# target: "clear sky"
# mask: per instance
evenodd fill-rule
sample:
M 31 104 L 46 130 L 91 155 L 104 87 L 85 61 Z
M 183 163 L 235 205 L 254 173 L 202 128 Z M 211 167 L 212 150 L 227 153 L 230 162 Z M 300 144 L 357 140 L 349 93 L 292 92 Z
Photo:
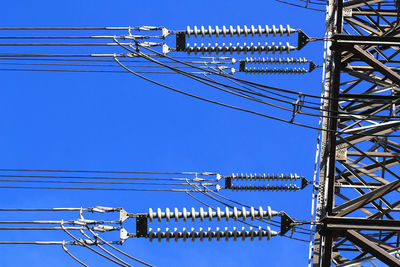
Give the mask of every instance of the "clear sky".
M 228 109 L 180 95 L 144 81 L 130 74 L 8 72 L 0 71 L 1 88 L 0 93 L 0 168 L 63 169 L 135 171 L 208 171 L 228 175 L 233 172 L 297 173 L 312 180 L 317 135 L 315 131 Z M 102 0 L 92 1 L 19 1 L 3 0 L 0 12 L 0 27 L 136 26 L 145 25 L 164 26 L 172 30 L 185 30 L 186 26 L 231 25 L 256 25 L 289 24 L 294 28 L 301 28 L 311 37 L 322 37 L 324 29 L 324 13 L 291 7 L 271 0 L 261 1 L 106 1 Z M 130 238 L 121 248 L 132 255 L 158 266 L 305 266 L 308 258 L 308 244 L 277 236 L 270 241 L 220 242 L 150 242 L 144 239 Z M 90 207 L 98 205 L 123 208 L 132 213 L 146 213 L 149 208 L 200 207 L 201 205 L 183 193 L 125 192 L 91 192 L 67 190 L 0 189 L 0 206 L 6 208 Z M 310 220 L 311 186 L 303 191 L 294 193 L 247 193 L 220 191 L 225 196 L 255 206 L 271 206 L 274 210 L 283 211 L 298 219 Z M 0 246 L 1 266 L 72 266 L 76 263 L 58 246 L 4 246 Z M 321 68 L 304 76 L 285 75 L 236 76 L 280 87 L 319 95 L 321 90 Z M 31 233 L 19 231 L 0 231 L 0 241 L 51 240 L 70 240 L 67 235 L 52 231 Z M 222 100 L 227 100 L 239 105 L 241 100 L 228 98 L 194 81 L 156 75 L 152 78 Z M 65 218 L 66 214 L 49 215 L 34 213 L 24 216 L 17 213 L 1 213 L 1 220 L 75 219 L 77 213 Z M 323 56 L 322 43 L 310 43 L 302 51 L 293 53 L 292 57 L 306 57 L 321 65 Z M 91 266 L 108 266 L 112 264 L 84 248 L 70 247 L 71 251 Z M 207 223 L 179 223 L 176 227 L 209 227 Z M 220 227 L 243 226 L 230 221 L 211 224 Z M 150 227 L 173 228 L 176 224 L 152 223 Z M 133 221 L 125 225 L 128 231 L 135 232 L 135 225 Z M 279 116 L 279 112 L 257 108 L 262 111 Z M 11 52 L 14 48 L 0 48 L 2 53 Z M 317 118 L 306 121 L 317 126 Z M 172 36 L 167 41 L 171 46 L 175 43 Z M 209 199 L 196 195 L 206 201 L 212 203 Z M 294 46 L 298 41 L 292 38 Z

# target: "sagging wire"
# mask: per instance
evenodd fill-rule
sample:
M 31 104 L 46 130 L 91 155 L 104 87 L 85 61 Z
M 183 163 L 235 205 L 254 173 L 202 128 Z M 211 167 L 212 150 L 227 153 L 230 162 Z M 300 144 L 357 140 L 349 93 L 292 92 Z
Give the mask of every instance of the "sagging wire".
M 326 96 L 319 96 L 307 94 L 290 90 L 281 88 L 274 87 L 244 80 L 232 76 L 228 76 L 226 73 L 218 72 L 210 72 L 210 74 L 220 75 L 221 76 L 225 78 L 230 78 L 240 82 L 252 85 L 256 88 L 260 87 L 287 93 L 295 94 L 296 95 L 300 94 L 306 97 L 315 98 L 319 99 L 340 100 L 341 99 L 338 99 Z M 173 62 L 182 64 L 194 68 L 199 68 L 186 62 L 180 61 L 175 58 L 170 57 L 164 54 L 162 54 L 150 48 L 143 46 L 143 48 L 154 53 L 155 54 L 159 57 L 163 58 L 167 58 Z M 128 47 L 123 47 L 132 53 L 133 51 L 127 48 Z M 315 105 L 319 105 L 319 103 L 309 102 L 315 104 Z M 165 67 L 173 69 L 172 68 L 168 66 Z M 148 55 L 143 54 L 146 56 Z M 138 45 L 140 45 L 139 42 Z
M 202 97 L 188 93 L 156 81 L 141 75 L 125 66 L 115 57 L 116 62 L 129 72 L 143 79 L 160 86 L 179 93 L 192 97 L 197 99 L 215 104 L 234 109 L 242 111 L 256 115 L 272 119 L 279 121 L 288 123 L 300 126 L 311 129 L 324 131 L 331 132 L 337 132 L 336 130 L 322 129 L 319 127 L 310 126 L 305 124 L 298 123 L 291 120 L 287 120 L 268 115 L 254 111 L 226 104 Z M 379 136 L 381 135 L 376 135 L 357 133 L 353 135 L 368 136 Z M 393 137 L 400 137 L 400 135 L 387 135 Z
M 201 77 L 192 77 L 194 76 L 189 74 L 178 70 L 175 68 L 158 62 L 150 57 L 140 52 L 136 51 L 136 52 L 122 45 L 121 47 L 122 47 L 129 51 L 130 52 L 147 59 L 151 61 L 161 65 L 178 72 L 186 76 L 192 76 L 190 77 L 196 80 L 201 79 Z M 340 115 L 341 114 L 360 117 L 366 117 L 363 115 L 359 115 L 351 113 L 341 112 L 339 111 Z M 179 62 L 177 60 L 167 56 L 159 53 L 160 57 L 164 56 L 165 57 L 174 61 Z M 320 108 L 305 106 L 303 102 L 302 107 L 319 110 L 320 112 Z M 300 113 L 300 114 L 317 116 L 321 116 L 317 114 L 316 114 L 301 112 Z M 374 115 L 373 118 L 382 118 L 387 119 L 387 116 L 380 116 Z M 230 78 L 252 84 L 251 82 L 245 81 L 232 77 L 230 77 Z M 147 47 L 142 47 L 144 48 L 151 51 L 155 53 L 158 53 L 158 52 L 151 49 Z M 190 66 L 194 68 L 198 68 L 198 67 L 182 62 L 179 63 L 184 64 Z M 216 74 L 221 75 L 221 72 L 211 72 L 211 74 Z M 217 83 L 224 86 L 232 88 L 232 86 L 228 86 L 225 84 Z M 274 99 L 274 100 L 279 101 L 286 102 L 280 99 Z M 306 94 L 303 94 L 302 93 L 303 97 L 308 96 L 310 95 Z M 267 88 L 272 88 L 276 89 L 277 88 L 267 86 Z M 285 101 L 288 103 L 292 105 L 294 104 L 290 102 Z M 293 118 L 288 122 L 292 123 Z M 214 87 L 218 89 L 222 89 L 217 87 L 210 85 Z M 118 40 L 113 40 L 118 43 L 119 43 Z M 264 94 L 264 97 L 272 98 L 271 97 L 265 96 Z M 227 76 L 223 75 L 223 77 L 227 78 Z M 333 116 L 328 115 L 327 116 L 327 117 L 331 117 Z M 242 89 L 235 88 L 235 89 L 240 90 Z M 289 90 L 283 89 L 280 90 L 284 90 L 288 91 Z M 137 46 L 140 46 L 139 42 Z M 208 80 L 208 82 L 213 82 L 209 80 Z M 338 118 L 339 117 L 332 117 L 334 118 Z M 397 118 L 399 117 L 395 117 L 393 118 Z M 298 91 L 297 94 L 299 94 Z M 363 118 L 366 119 L 368 118 Z
M 79 239 L 73 235 L 66 229 L 65 228 L 63 222 L 60 223 L 61 227 L 65 233 L 66 233 L 71 237 L 80 245 L 85 247 L 99 255 L 113 262 L 118 265 L 125 267 L 125 265 L 121 264 L 121 263 L 94 249 L 86 244 L 85 241 L 80 240 L 82 239 Z M 96 241 L 93 243 L 97 245 L 97 241 Z
M 308 115 L 306 114 L 303 112 L 298 113 L 301 114 Z M 313 114 L 311 114 L 313 116 L 317 116 L 319 115 Z M 304 105 L 303 104 L 304 108 L 310 108 L 308 107 L 307 107 Z M 132 36 L 132 39 L 135 39 L 135 36 Z M 64 71 L 62 70 L 53 70 L 56 71 Z M 148 73 L 155 73 L 153 72 L 145 72 Z M 145 47 L 146 49 L 149 47 L 142 46 Z M 70 70 L 73 71 L 78 71 L 76 70 Z M 52 70 L 48 70 L 46 71 L 50 71 Z M 279 101 L 278 99 L 275 100 Z M 289 111 L 288 108 L 287 110 Z M 309 114 L 307 114 L 309 115 L 311 115 Z
M 312 129 L 318 130 L 318 128 L 311 126 L 295 122 L 291 122 L 288 120 L 283 119 L 271 116 L 261 113 L 255 111 L 249 110 L 235 106 L 223 103 L 209 99 L 192 94 L 186 92 L 161 83 L 151 79 L 139 74 L 136 72 L 128 68 L 117 59 L 117 57 L 113 57 L 118 64 L 129 72 L 143 79 L 160 86 L 178 93 L 186 95 L 200 100 L 211 103 L 226 107 L 237 110 L 245 112 L 264 117 L 296 125 Z
M 154 266 L 135 257 L 134 257 L 112 245 L 108 242 L 101 238 L 98 234 L 93 232 L 89 227 L 88 230 L 92 233 L 95 238 L 100 240 L 101 241 L 105 244 L 109 246 L 120 253 L 138 262 L 150 267 L 154 267 Z M 188 193 L 187 191 L 186 193 Z
M 234 80 L 238 81 L 252 85 L 252 87 L 256 88 L 261 89 L 256 86 L 262 86 L 261 84 L 257 84 L 247 81 L 236 78 L 230 75 L 223 71 L 209 73 L 212 74 L 218 75 L 230 80 Z M 362 117 L 366 119 L 369 118 L 382 118 L 386 119 L 388 116 L 379 116 L 375 115 L 371 117 L 371 116 L 366 117 L 365 115 L 356 115 L 352 113 L 342 112 L 344 111 L 339 111 L 339 114 Z M 141 56 L 153 62 L 161 65 L 172 70 L 180 72 L 173 67 L 160 63 L 144 54 L 139 52 Z M 317 103 L 307 101 L 307 102 L 303 100 L 301 107 L 312 109 L 320 111 L 322 107 L 316 108 L 318 107 L 311 107 L 304 104 L 305 103 L 311 103 L 315 105 L 320 105 Z M 286 101 L 281 99 L 273 98 L 257 92 L 256 95 L 265 97 L 276 101 L 280 101 L 288 104 L 293 105 L 293 102 Z M 176 63 L 180 63 L 189 66 L 193 68 L 199 68 L 194 66 L 167 56 L 160 53 L 159 56 L 161 57 L 163 56 L 167 58 L 175 61 Z M 220 83 L 214 80 L 214 82 L 220 85 L 238 90 L 242 90 L 225 84 Z M 320 97 L 315 96 L 298 92 L 296 92 L 297 95 L 320 98 Z M 279 89 L 280 91 L 284 90 L 289 92 L 290 90 L 267 86 L 264 87 L 269 88 L 276 90 Z M 300 114 L 308 115 L 313 116 L 321 116 L 318 114 L 307 113 L 305 112 L 301 112 Z M 159 53 L 156 51 L 146 47 L 142 47 L 155 53 Z M 133 53 L 135 52 L 125 47 L 129 52 Z M 202 79 L 199 77 L 194 77 L 191 75 L 193 79 Z M 332 116 L 322 115 L 328 117 L 337 118 L 339 117 Z M 185 75 L 189 73 L 179 72 L 183 75 Z M 329 98 L 323 98 L 328 100 Z M 329 112 L 331 110 L 325 110 Z M 249 93 L 253 93 L 248 91 L 247 91 Z M 293 93 L 295 91 L 290 91 Z M 393 118 L 398 118 L 397 116 Z
M 81 234 L 87 238 L 92 242 L 99 248 L 112 257 L 118 261 L 126 266 L 130 267 L 134 267 L 133 266 L 126 262 L 121 259 L 106 249 L 100 245 L 96 244 L 97 240 L 96 236 L 94 241 L 90 236 L 89 236 L 82 230 L 80 230 Z M 89 229 L 89 228 L 87 225 L 86 227 Z
M 76 261 L 83 266 L 88 267 L 90 267 L 84 263 L 71 253 L 67 248 L 64 241 L 63 242 L 62 247 L 65 252 Z

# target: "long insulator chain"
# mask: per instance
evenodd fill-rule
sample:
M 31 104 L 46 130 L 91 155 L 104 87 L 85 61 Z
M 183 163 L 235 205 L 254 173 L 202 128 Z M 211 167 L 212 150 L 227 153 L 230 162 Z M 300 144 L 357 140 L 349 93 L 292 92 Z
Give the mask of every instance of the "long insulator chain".
M 242 47 L 239 43 L 235 46 L 231 43 L 227 46 L 224 42 L 221 47 L 216 43 L 214 47 L 210 43 L 206 46 L 202 42 L 199 47 L 196 43 L 191 47 L 190 44 L 187 44 L 186 51 L 188 54 L 192 53 L 196 54 L 200 52 L 203 56 L 206 52 L 210 54 L 215 53 L 217 54 L 221 52 L 225 55 L 227 53 L 233 54 L 233 52 L 237 52 L 238 54 L 242 52 L 245 54 L 248 52 L 252 54 L 257 53 L 261 54 L 262 51 L 266 53 L 270 52 L 274 54 L 278 52 L 281 54 L 285 51 L 287 54 L 296 49 L 293 45 L 292 47 L 287 41 L 286 45 L 282 45 L 282 42 L 277 45 L 273 42 L 270 46 L 266 41 L 265 45 L 261 45 L 261 42 L 256 45 L 252 43 L 248 46 L 245 42 Z
M 285 28 L 282 24 L 277 27 L 273 24 L 272 27 L 266 25 L 263 28 L 260 24 L 256 27 L 252 24 L 249 29 L 245 24 L 242 29 L 239 25 L 235 27 L 231 26 L 227 27 L 223 25 L 221 30 L 217 25 L 214 29 L 210 25 L 206 28 L 202 25 L 199 30 L 195 25 L 193 31 L 188 25 L 187 27 L 186 34 L 189 39 L 193 35 L 196 39 L 200 35 L 204 38 L 207 34 L 210 38 L 214 34 L 217 38 L 221 35 L 225 38 L 228 34 L 231 38 L 236 34 L 239 38 L 241 34 L 246 37 L 250 34 L 253 38 L 256 34 L 260 37 L 265 34 L 267 38 L 271 34 L 274 38 L 277 35 L 281 36 L 285 35 L 289 36 L 298 30 L 291 28 L 288 24 Z
M 304 68 L 275 68 L 271 69 L 267 68 L 257 68 L 253 67 L 255 68 L 246 68 L 242 71 L 245 73 L 250 74 L 304 74 L 310 72 Z
M 265 58 L 264 57 L 260 58 L 247 57 L 244 61 L 249 64 L 256 64 L 254 63 L 263 64 L 261 63 L 268 64 L 305 64 L 309 62 L 310 61 L 305 58 L 267 58 L 269 57 Z
M 178 239 L 182 239 L 185 243 L 187 239 L 191 239 L 193 243 L 196 239 L 200 239 L 201 243 L 204 239 L 208 239 L 208 242 L 215 238 L 219 242 L 222 237 L 227 241 L 232 237 L 234 242 L 239 238 L 241 238 L 243 242 L 246 238 L 250 237 L 251 242 L 256 238 L 261 241 L 263 237 L 267 237 L 269 241 L 271 237 L 279 234 L 271 230 L 269 226 L 265 231 L 260 226 L 256 231 L 251 226 L 248 232 L 243 226 L 240 232 L 234 226 L 232 231 L 229 231 L 226 226 L 223 232 L 217 227 L 215 231 L 212 231 L 210 227 L 206 232 L 201 227 L 198 232 L 193 228 L 191 228 L 191 231 L 187 231 L 184 227 L 181 233 L 174 227 L 174 231 L 170 231 L 168 227 L 164 233 L 159 227 L 155 233 L 151 227 L 149 230 L 148 238 L 151 243 L 153 239 L 157 239 L 160 243 L 162 239 L 166 239 L 167 243 L 172 238 L 176 243 Z
M 276 181 L 283 181 L 281 180 L 288 181 L 296 181 L 303 177 L 301 177 L 296 174 L 247 174 L 240 173 L 234 174 L 234 173 L 230 176 L 224 178 L 230 178 L 233 180 L 241 180 L 241 181 L 246 180 L 250 180 L 250 181 L 254 180 L 258 180 L 267 181 L 265 180 L 271 181 L 269 180 Z
M 233 185 L 229 188 L 233 191 L 296 191 L 300 189 L 302 189 L 296 185 L 249 185 L 243 185 L 237 186 Z
M 200 218 L 201 222 L 203 222 L 205 218 L 209 218 L 210 223 L 214 217 L 219 221 L 225 217 L 227 222 L 231 217 L 236 221 L 241 217 L 244 221 L 248 217 L 250 217 L 252 221 L 255 219 L 263 220 L 264 217 L 270 219 L 274 216 L 279 215 L 279 212 L 273 211 L 269 205 L 265 211 L 262 209 L 261 205 L 258 210 L 251 206 L 249 211 L 244 207 L 239 211 L 235 206 L 231 212 L 228 207 L 225 207 L 225 211 L 221 211 L 219 207 L 214 212 L 211 207 L 208 208 L 208 212 L 201 207 L 198 213 L 193 207 L 189 213 L 186 208 L 182 208 L 184 209 L 180 213 L 176 207 L 172 213 L 168 207 L 164 213 L 159 207 L 155 213 L 150 207 L 149 211 L 148 216 L 150 222 L 157 218 L 159 223 L 164 218 L 168 223 L 172 217 L 177 223 L 179 218 L 183 218 L 184 223 L 191 218 L 194 223 L 196 218 Z

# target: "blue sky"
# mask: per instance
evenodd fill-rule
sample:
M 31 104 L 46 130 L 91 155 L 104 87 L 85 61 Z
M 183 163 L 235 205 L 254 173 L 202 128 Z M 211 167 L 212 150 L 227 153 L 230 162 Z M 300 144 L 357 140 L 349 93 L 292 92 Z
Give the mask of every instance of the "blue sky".
M 314 131 L 206 103 L 172 92 L 139 79 L 129 74 L 68 73 L 8 72 L 1 72 L 0 109 L 1 124 L 0 129 L 0 168 L 63 169 L 141 171 L 209 171 L 228 175 L 233 172 L 296 173 L 312 180 L 317 135 Z M 256 25 L 289 24 L 294 28 L 302 28 L 309 36 L 322 37 L 324 28 L 324 14 L 288 6 L 271 0 L 263 1 L 151 1 L 144 2 L 122 1 L 4 1 L 0 13 L 0 27 L 134 26 L 147 25 L 164 26 L 172 30 L 185 30 L 187 25 Z M 270 242 L 190 242 L 150 243 L 144 239 L 130 239 L 121 247 L 126 251 L 157 266 L 294 266 L 307 264 L 308 244 L 276 236 Z M 91 207 L 97 205 L 122 207 L 133 214 L 147 212 L 148 208 L 200 207 L 201 205 L 183 193 L 99 192 L 1 189 L 0 201 L 5 208 Z M 270 206 L 275 210 L 284 211 L 295 218 L 309 220 L 311 200 L 311 186 L 302 191 L 294 193 L 247 193 L 221 192 L 227 197 L 256 206 Z M 2 266 L 72 266 L 74 262 L 59 246 L 0 246 Z M 304 76 L 262 75 L 258 77 L 237 74 L 239 78 L 247 78 L 270 85 L 319 95 L 321 90 L 321 70 Z M 240 100 L 229 98 L 193 81 L 159 75 L 152 78 L 223 100 L 228 100 L 240 105 Z M 60 240 L 69 238 L 63 234 L 50 231 L 42 233 L 12 232 L 1 231 L 0 240 Z M 321 43 L 312 43 L 290 56 L 306 57 L 321 65 L 323 52 Z M 109 262 L 85 249 L 72 247 L 71 251 L 92 266 L 108 266 Z M 0 214 L 2 220 L 57 219 L 68 214 L 49 215 L 33 213 L 26 216 L 15 213 Z M 208 224 L 181 224 L 177 227 L 208 227 Z M 151 227 L 172 228 L 176 225 L 152 223 Z M 211 226 L 242 226 L 239 224 L 222 222 Z M 127 224 L 127 230 L 134 233 L 134 221 Z M 308 121 L 316 126 L 317 118 Z M 2 52 L 13 51 L 7 47 Z M 173 43 L 172 36 L 168 42 Z

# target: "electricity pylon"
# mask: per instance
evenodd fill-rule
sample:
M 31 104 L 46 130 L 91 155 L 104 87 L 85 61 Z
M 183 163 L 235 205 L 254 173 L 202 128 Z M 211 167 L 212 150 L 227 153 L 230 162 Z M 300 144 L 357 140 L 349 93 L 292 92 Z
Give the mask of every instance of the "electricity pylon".
M 396 140 L 399 136 L 400 121 L 398 115 L 400 76 L 398 70 L 400 42 L 399 33 L 399 1 L 386 1 L 330 0 L 328 4 L 326 40 L 327 44 L 324 107 L 329 110 L 324 112 L 322 128 L 316 219 L 317 231 L 315 235 L 313 251 L 313 266 L 354 266 L 368 261 L 375 260 L 391 266 L 400 266 L 400 261 L 397 256 L 400 249 L 399 239 L 400 223 L 398 210 L 399 200 L 400 177 L 398 171 L 400 145 Z

